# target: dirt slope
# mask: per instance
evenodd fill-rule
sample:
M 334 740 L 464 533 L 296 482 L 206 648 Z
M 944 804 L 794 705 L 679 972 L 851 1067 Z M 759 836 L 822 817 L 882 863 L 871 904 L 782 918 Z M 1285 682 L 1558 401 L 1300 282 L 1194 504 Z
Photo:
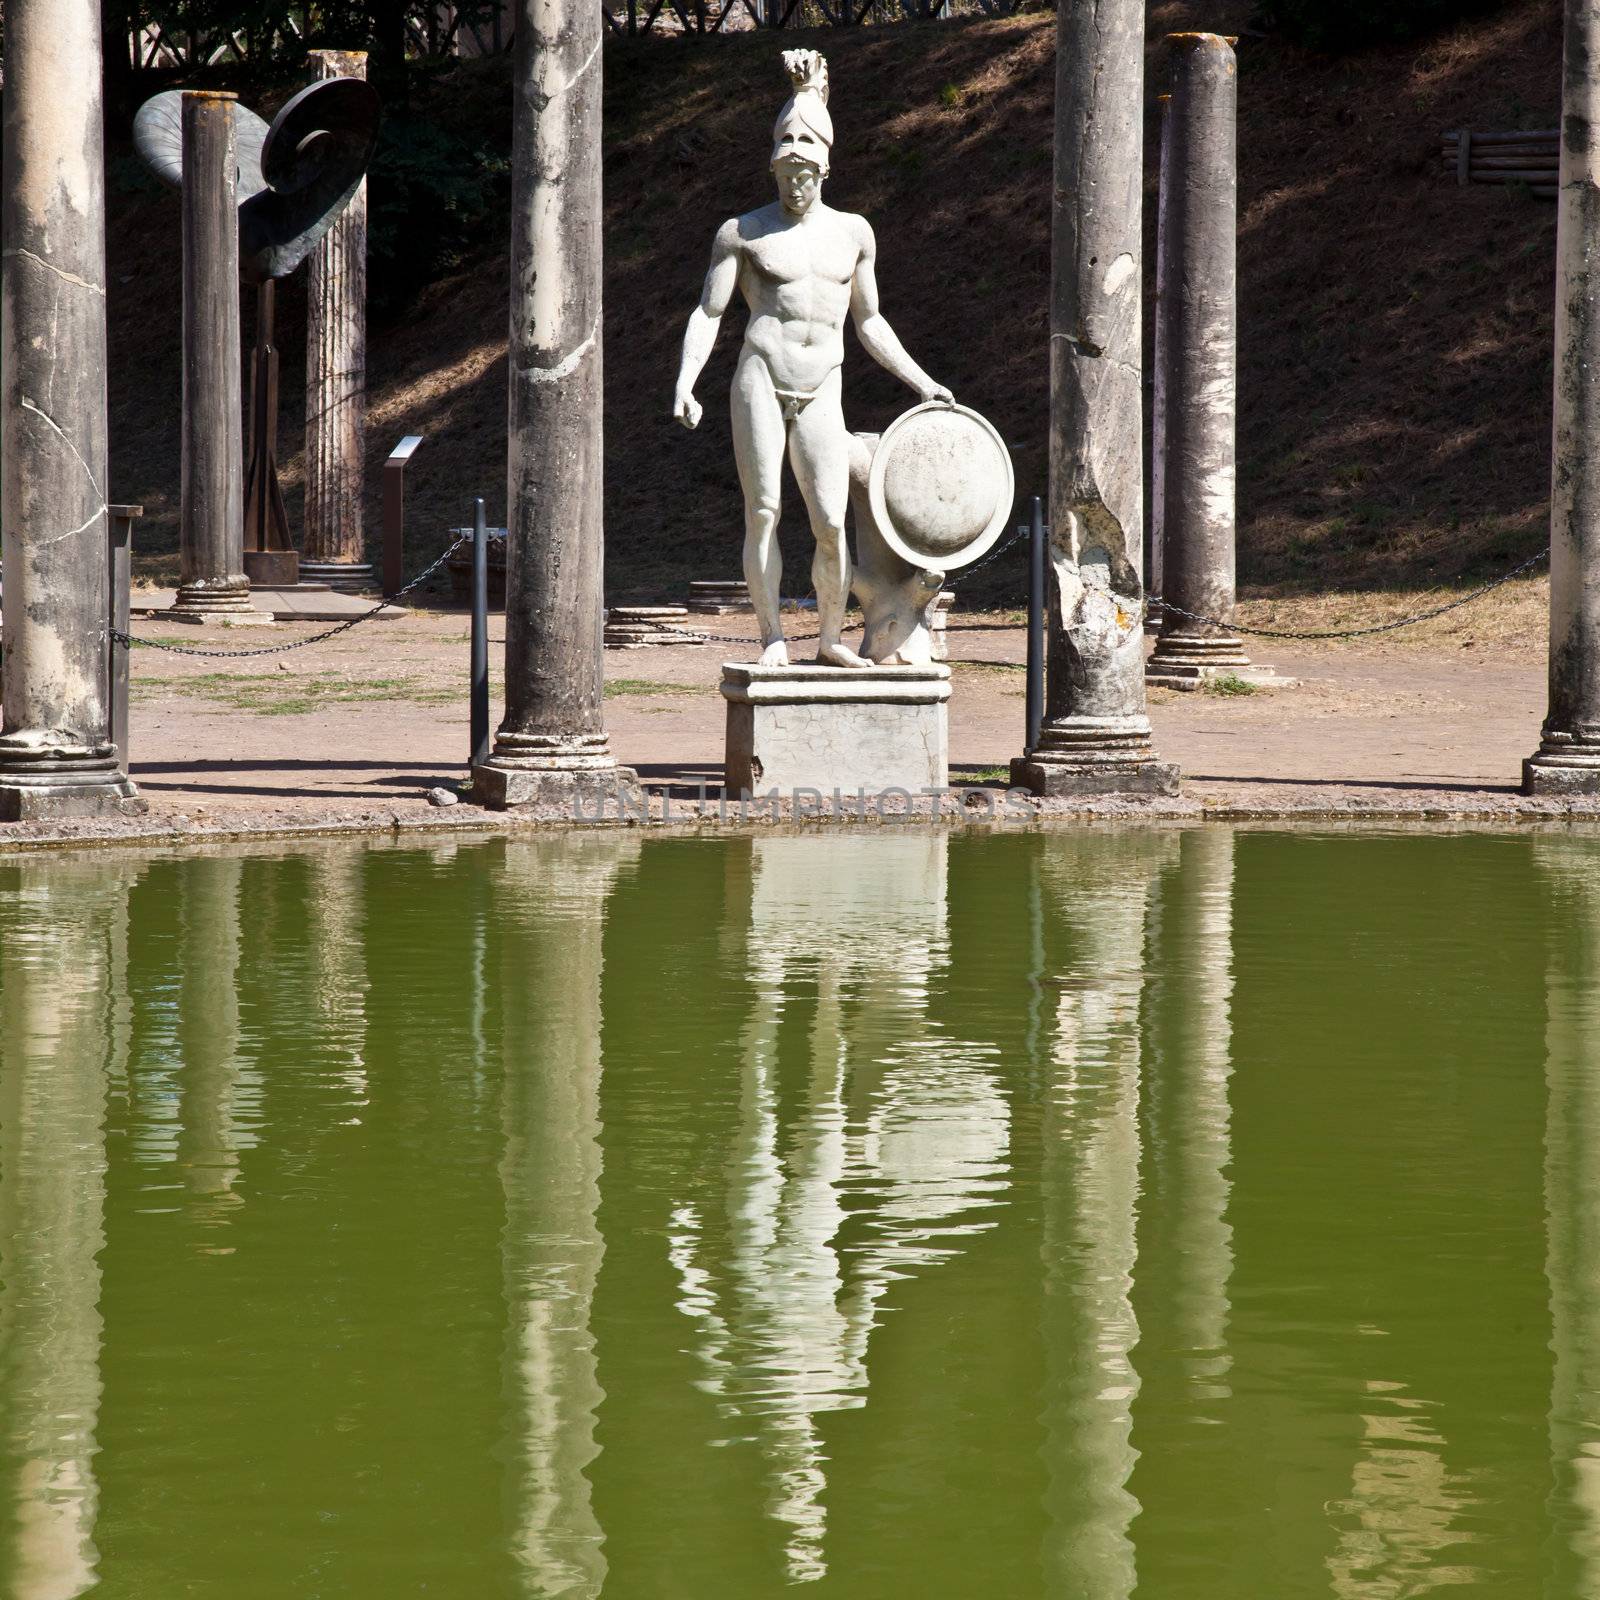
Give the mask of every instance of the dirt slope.
M 1440 129 L 1553 126 L 1560 63 L 1556 0 L 1524 0 L 1433 43 L 1331 61 L 1249 34 L 1241 39 L 1241 578 L 1259 588 L 1411 586 L 1505 565 L 1544 540 L 1555 207 L 1505 190 L 1459 190 L 1435 158 Z M 869 215 L 879 236 L 884 309 L 915 356 L 1013 441 L 1022 494 L 1044 484 L 1052 18 L 1036 17 L 789 36 L 611 42 L 606 53 L 608 588 L 613 597 L 676 596 L 688 578 L 737 572 L 740 506 L 727 435 L 726 394 L 739 328 L 729 325 L 699 390 L 708 414 L 698 433 L 687 436 L 667 416 L 683 321 L 695 300 L 715 225 L 768 197 L 768 128 L 783 94 L 777 50 L 812 43 L 830 56 L 837 134 L 829 201 Z M 378 463 L 403 431 L 429 437 L 415 461 L 409 520 L 418 563 L 480 492 L 504 520 L 505 240 L 503 224 L 485 229 L 481 250 L 371 334 L 371 533 L 376 534 Z M 171 549 L 176 509 L 179 393 L 177 203 L 132 179 L 123 147 L 114 147 L 111 255 L 113 494 L 146 503 L 145 550 Z M 507 63 L 468 62 L 418 91 L 412 109 L 470 137 L 509 142 Z M 299 516 L 303 287 L 293 282 L 283 300 L 285 488 Z M 1249 7 L 1240 0 L 1172 0 L 1151 6 L 1150 99 L 1164 86 L 1161 36 L 1186 27 L 1238 31 Z M 846 395 L 851 426 L 878 429 L 910 398 L 850 342 Z M 804 593 L 808 545 L 792 495 L 785 526 L 793 588 Z M 1020 593 L 1021 564 L 972 593 L 973 601 Z

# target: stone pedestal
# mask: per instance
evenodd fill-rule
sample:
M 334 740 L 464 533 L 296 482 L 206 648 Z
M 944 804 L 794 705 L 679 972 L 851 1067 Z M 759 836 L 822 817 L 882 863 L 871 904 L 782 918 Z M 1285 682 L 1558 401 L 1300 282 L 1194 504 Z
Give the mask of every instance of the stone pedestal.
M 948 786 L 947 702 L 950 696 L 950 670 L 940 665 L 856 669 L 806 665 L 764 667 L 753 664 L 724 663 L 721 691 L 727 703 L 725 776 L 730 793 L 753 796 L 777 789 L 785 799 L 797 788 L 854 795 L 898 788 L 911 792 Z
M 659 646 L 704 644 L 702 636 L 687 629 L 688 613 L 684 606 L 614 606 L 607 611 L 603 638 L 604 646 L 609 649 L 630 649 Z
M 746 581 L 695 580 L 690 583 L 687 609 L 691 613 L 713 615 L 754 613 Z

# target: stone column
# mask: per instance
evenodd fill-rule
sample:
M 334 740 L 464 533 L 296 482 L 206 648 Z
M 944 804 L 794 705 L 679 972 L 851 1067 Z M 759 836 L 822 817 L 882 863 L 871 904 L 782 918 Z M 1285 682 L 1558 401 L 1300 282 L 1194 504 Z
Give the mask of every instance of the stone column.
M 1144 625 L 1146 634 L 1159 633 L 1161 617 L 1160 597 L 1164 592 L 1164 397 L 1166 392 L 1167 370 L 1164 337 L 1168 325 L 1163 308 L 1169 294 L 1166 272 L 1168 253 L 1164 246 L 1168 227 L 1167 200 L 1171 186 L 1172 119 L 1170 113 L 1171 94 L 1158 95 L 1161 129 L 1158 162 L 1158 216 L 1156 230 L 1156 265 L 1151 374 L 1152 408 L 1149 446 L 1150 466 L 1150 499 L 1145 537 L 1145 574 L 1148 591 Z
M 252 606 L 243 564 L 244 472 L 240 342 L 236 95 L 215 91 L 185 91 L 182 110 L 183 369 L 180 492 L 180 584 L 170 620 L 198 623 L 243 624 L 272 621 Z
M 144 809 L 119 767 L 110 735 L 106 341 L 100 15 L 98 0 L 9 0 L 5 17 L 3 257 L 0 261 L 0 554 L 4 569 L 3 733 L 0 737 L 0 821 Z
M 1600 405 L 1600 276 L 1594 262 L 1600 247 L 1600 9 L 1590 0 L 1566 0 L 1557 243 L 1548 708 L 1538 752 L 1523 764 L 1523 789 L 1527 794 L 1600 794 L 1600 465 L 1592 446 Z
M 1152 470 L 1161 475 L 1162 516 L 1162 596 L 1175 607 L 1204 616 L 1230 620 L 1235 602 L 1235 424 L 1236 402 L 1237 67 L 1230 41 L 1214 34 L 1181 33 L 1168 38 L 1173 54 L 1172 91 L 1166 113 L 1159 239 L 1156 344 L 1162 371 L 1155 405 L 1162 448 Z M 1249 659 L 1229 629 L 1189 618 L 1171 607 L 1164 612 L 1158 642 L 1146 670 L 1147 682 L 1194 689 L 1212 674 L 1250 668 Z
M 1038 746 L 1013 763 L 1012 781 L 1042 795 L 1171 794 L 1177 789 L 1177 768 L 1156 759 L 1146 709 L 1143 673 L 1141 302 L 1141 222 L 1144 0 L 1066 0 L 1058 7 L 1051 331 L 1051 554 L 1056 586 L 1051 611 L 1045 719 Z
M 520 0 L 515 39 L 513 130 L 505 716 L 488 760 L 473 770 L 477 801 L 497 809 L 522 804 L 560 805 L 634 792 L 637 779 L 614 761 L 603 725 L 601 187 L 602 16 L 591 0 Z
M 373 582 L 372 565 L 364 560 L 363 496 L 366 389 L 367 188 L 365 180 L 309 258 L 307 296 L 306 428 L 306 485 L 304 539 L 300 570 L 302 581 L 327 582 L 340 589 L 368 588 Z M 366 77 L 365 51 L 313 50 L 308 56 L 315 78 Z

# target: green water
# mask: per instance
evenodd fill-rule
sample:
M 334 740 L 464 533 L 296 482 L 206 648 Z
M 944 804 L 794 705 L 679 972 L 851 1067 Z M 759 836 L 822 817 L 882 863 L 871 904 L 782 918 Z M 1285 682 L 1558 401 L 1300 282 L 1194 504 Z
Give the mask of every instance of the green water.
M 592 835 L 413 849 L 336 846 L 147 860 L 85 856 L 0 863 L 0 1596 L 5 1600 L 403 1600 L 406 1596 L 757 1600 L 801 1584 L 820 1597 L 1032 1600 L 1391 1600 L 1420 1595 L 1600 1598 L 1600 841 L 1574 836 L 1324 836 L 1200 829 L 949 837 L 924 833 L 699 841 Z

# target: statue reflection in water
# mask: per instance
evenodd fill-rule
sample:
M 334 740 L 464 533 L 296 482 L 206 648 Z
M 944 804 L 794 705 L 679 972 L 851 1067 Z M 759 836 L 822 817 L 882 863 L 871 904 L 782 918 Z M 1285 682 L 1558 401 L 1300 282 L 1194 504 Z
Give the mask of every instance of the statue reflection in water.
M 0 1437 L 3 1441 L 7 1512 L 0 1521 L 0 1565 L 6 1600 L 72 1600 L 97 1585 L 95 1454 L 101 1395 L 100 1253 L 105 1243 L 107 1083 L 126 1074 L 129 1039 L 127 988 L 127 893 L 139 869 L 95 860 L 28 862 L 0 868 Z
M 740 1042 L 741 1076 L 725 1215 L 707 1216 L 704 1204 L 679 1204 L 672 1214 L 669 1251 L 680 1285 L 679 1309 L 696 1327 L 706 1387 L 719 1397 L 724 1415 L 766 1458 L 769 1513 L 785 1528 L 783 1558 L 789 1582 L 813 1581 L 826 1575 L 826 1460 L 817 1429 L 820 1415 L 866 1404 L 869 1344 L 877 1304 L 893 1277 L 937 1268 L 972 1234 L 990 1226 L 983 1213 L 1005 1186 L 1010 1119 L 996 1068 L 979 1049 L 942 1036 L 926 1017 L 930 985 L 948 956 L 945 834 L 886 837 L 753 840 L 747 946 L 742 958 L 752 986 Z M 794 1064 L 781 1060 L 780 1031 L 787 1015 L 810 1005 L 799 1112 L 793 1106 Z M 842 1242 L 848 1194 L 858 1226 L 851 1245 Z M 854 924 L 838 915 L 841 904 L 869 908 Z M 786 1125 L 779 1108 L 779 1075 L 787 1066 Z

